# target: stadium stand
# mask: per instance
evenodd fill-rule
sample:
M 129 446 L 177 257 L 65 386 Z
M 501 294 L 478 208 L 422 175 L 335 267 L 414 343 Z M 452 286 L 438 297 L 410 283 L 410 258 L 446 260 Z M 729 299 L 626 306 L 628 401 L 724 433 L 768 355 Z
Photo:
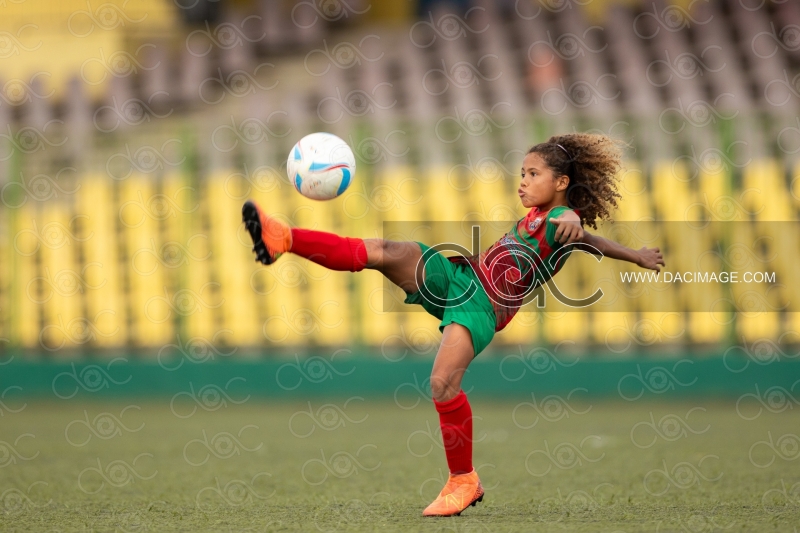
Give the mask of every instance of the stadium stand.
M 719 235 L 721 225 L 713 225 L 695 243 L 699 257 L 719 244 L 765 242 L 758 264 L 785 279 L 792 278 L 794 263 L 769 251 L 800 252 L 795 222 L 800 208 L 800 133 L 797 84 L 800 48 L 787 36 L 800 25 L 800 6 L 795 2 L 773 3 L 769 10 L 748 11 L 740 2 L 701 2 L 694 8 L 657 1 L 616 3 L 601 21 L 593 8 L 550 10 L 537 3 L 476 1 L 464 12 L 438 1 L 429 16 L 373 13 L 355 1 L 333 14 L 274 0 L 236 3 L 204 21 L 164 0 L 94 4 L 74 0 L 41 2 L 35 25 L 15 2 L 0 6 L 0 228 L 0 338 L 25 349 L 158 347 L 202 336 L 237 346 L 364 345 L 377 349 L 389 339 L 423 354 L 437 325 L 421 312 L 386 312 L 403 297 L 371 271 L 352 278 L 288 256 L 270 270 L 254 265 L 238 213 L 243 199 L 252 197 L 293 224 L 367 237 L 382 234 L 385 221 L 513 220 L 523 214 L 514 197 L 518 164 L 526 148 L 556 132 L 594 130 L 612 134 L 630 143 L 618 221 L 623 225 L 642 221 L 657 228 L 671 267 L 692 270 L 687 258 L 668 255 L 683 238 L 686 222 L 736 222 L 737 234 Z M 644 309 L 631 298 L 609 313 L 526 310 L 496 341 L 500 344 L 540 339 L 540 324 L 547 324 L 545 342 L 618 345 L 650 324 L 673 342 L 707 346 L 739 339 L 773 338 L 800 328 L 800 313 L 786 311 L 763 313 L 693 312 L 709 301 L 744 298 L 735 286 L 677 284 L 673 293 L 645 296 L 658 302 Z M 331 131 L 351 143 L 360 165 L 356 184 L 336 203 L 315 203 L 296 194 L 283 175 L 285 156 L 296 138 L 315 130 Z M 590 269 L 589 258 L 577 258 L 565 267 L 562 291 L 581 291 L 615 275 L 608 266 Z M 775 293 L 755 295 L 779 310 L 783 300 L 800 301 L 797 285 L 774 284 Z

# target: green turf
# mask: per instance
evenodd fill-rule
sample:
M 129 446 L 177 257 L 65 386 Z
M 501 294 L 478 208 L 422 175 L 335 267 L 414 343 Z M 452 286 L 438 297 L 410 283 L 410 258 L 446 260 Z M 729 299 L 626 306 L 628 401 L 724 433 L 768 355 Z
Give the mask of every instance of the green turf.
M 529 403 L 518 408 L 516 422 L 531 429 L 518 428 L 512 416 L 516 404 L 473 402 L 476 430 L 475 459 L 487 493 L 483 503 L 452 519 L 424 519 L 419 514 L 441 487 L 446 470 L 433 405 L 423 400 L 413 409 L 404 409 L 392 402 L 339 401 L 304 404 L 267 403 L 254 398 L 209 412 L 193 404 L 176 405 L 174 414 L 168 401 L 28 403 L 19 413 L 20 404 L 0 406 L 0 531 L 371 531 L 375 530 L 476 532 L 483 531 L 800 531 L 800 465 L 797 435 L 800 431 L 800 408 L 776 414 L 740 406 L 748 421 L 736 414 L 735 401 L 715 403 L 570 402 L 566 412 L 555 398 L 536 412 Z M 635 423 L 650 421 L 650 412 L 668 440 L 644 425 L 637 426 L 637 447 L 630 438 Z

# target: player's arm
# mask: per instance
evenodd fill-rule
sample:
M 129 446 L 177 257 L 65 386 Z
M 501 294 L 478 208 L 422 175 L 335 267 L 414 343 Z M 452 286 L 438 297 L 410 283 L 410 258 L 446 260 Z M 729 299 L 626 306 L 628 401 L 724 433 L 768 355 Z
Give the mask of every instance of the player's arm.
M 660 271 L 659 265 L 665 265 L 662 255 L 659 248 L 648 248 L 644 247 L 639 250 L 634 250 L 602 237 L 590 234 L 584 230 L 580 223 L 580 217 L 572 210 L 565 210 L 562 214 L 549 220 L 556 226 L 555 241 L 565 245 L 574 244 L 578 248 L 593 254 L 630 262 L 645 268 Z M 581 242 L 590 246 L 580 246 Z
M 582 240 L 580 242 L 589 246 L 577 246 L 578 248 L 593 254 L 633 263 L 643 268 L 655 270 L 660 272 L 660 266 L 666 266 L 659 248 L 650 248 L 644 247 L 638 250 L 634 250 L 613 241 L 599 236 L 584 232 Z

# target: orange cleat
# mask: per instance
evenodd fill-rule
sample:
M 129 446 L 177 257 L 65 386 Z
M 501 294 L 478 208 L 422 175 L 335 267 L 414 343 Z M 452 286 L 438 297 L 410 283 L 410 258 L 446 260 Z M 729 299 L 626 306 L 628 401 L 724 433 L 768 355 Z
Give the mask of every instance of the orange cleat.
M 477 473 L 474 469 L 471 473 L 458 475 L 450 474 L 449 479 L 437 498 L 423 511 L 423 516 L 459 516 L 463 510 L 470 506 L 474 506 L 483 499 L 484 492 Z
M 292 245 L 292 234 L 289 226 L 277 219 L 266 214 L 252 201 L 248 200 L 242 207 L 242 218 L 254 244 L 253 251 L 256 255 L 256 260 L 266 265 L 274 263 L 280 255 L 289 251 Z

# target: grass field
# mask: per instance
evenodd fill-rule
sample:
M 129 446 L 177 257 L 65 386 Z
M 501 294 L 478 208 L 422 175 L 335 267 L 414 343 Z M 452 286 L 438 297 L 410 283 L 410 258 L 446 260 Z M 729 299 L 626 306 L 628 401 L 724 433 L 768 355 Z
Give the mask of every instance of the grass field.
M 479 532 L 510 531 L 800 531 L 800 409 L 771 413 L 755 404 L 736 409 L 736 401 L 682 403 L 608 402 L 579 403 L 558 401 L 522 404 L 473 401 L 476 431 L 475 458 L 487 495 L 483 503 L 452 519 L 423 519 L 420 512 L 443 485 L 446 468 L 435 412 L 426 401 L 374 402 L 357 399 L 306 404 L 267 403 L 254 398 L 209 412 L 192 403 L 170 404 L 170 400 L 4 404 L 0 427 L 0 531 L 371 531 L 375 530 Z

